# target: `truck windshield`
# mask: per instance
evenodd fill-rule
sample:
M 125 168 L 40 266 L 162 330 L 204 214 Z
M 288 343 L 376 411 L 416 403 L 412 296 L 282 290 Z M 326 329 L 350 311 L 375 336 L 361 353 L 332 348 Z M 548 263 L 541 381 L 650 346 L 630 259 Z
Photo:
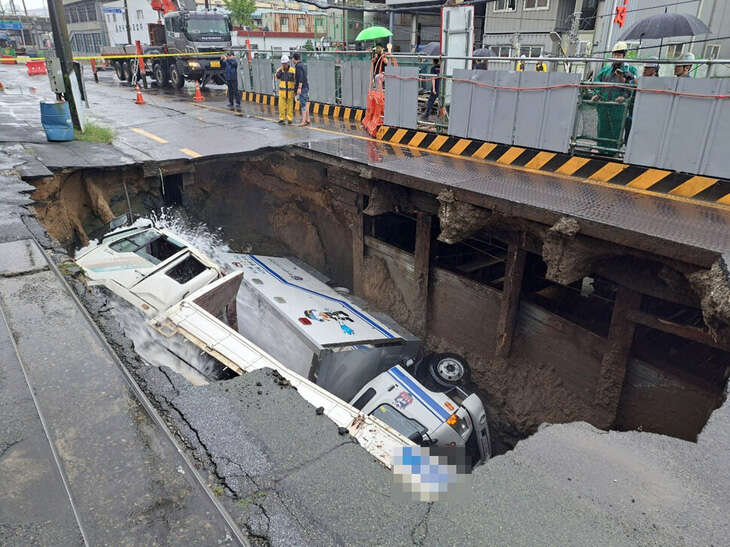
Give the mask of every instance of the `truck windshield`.
M 187 32 L 192 35 L 209 34 L 228 34 L 229 31 L 227 22 L 225 18 L 201 17 L 195 17 L 187 20 L 186 26 L 187 28 Z
M 185 247 L 173 241 L 154 231 L 148 230 L 114 242 L 109 245 L 111 249 L 119 253 L 132 252 L 144 258 L 155 265 L 165 260 Z
M 408 418 L 393 407 L 387 404 L 381 404 L 376 409 L 371 412 L 371 415 L 379 419 L 395 429 L 400 433 L 415 442 L 419 443 L 423 440 L 423 435 L 428 430 L 416 420 Z

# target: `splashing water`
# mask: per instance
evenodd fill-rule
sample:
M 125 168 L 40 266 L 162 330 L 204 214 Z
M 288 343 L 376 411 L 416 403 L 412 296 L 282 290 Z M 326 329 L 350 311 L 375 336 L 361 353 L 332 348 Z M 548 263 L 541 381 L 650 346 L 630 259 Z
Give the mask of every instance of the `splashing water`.
M 213 229 L 201 222 L 192 220 L 185 212 L 179 209 L 163 208 L 158 213 L 152 212 L 149 216 L 155 227 L 168 230 L 176 235 L 187 244 L 195 248 L 215 262 L 220 265 L 225 264 L 225 252 L 230 254 L 231 250 L 225 240 L 221 228 Z

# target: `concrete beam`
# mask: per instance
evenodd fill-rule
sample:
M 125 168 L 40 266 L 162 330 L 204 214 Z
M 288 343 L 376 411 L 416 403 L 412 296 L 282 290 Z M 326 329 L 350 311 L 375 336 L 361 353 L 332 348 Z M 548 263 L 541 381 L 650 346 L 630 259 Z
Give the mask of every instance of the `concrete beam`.
M 429 298 L 430 265 L 431 255 L 432 216 L 429 213 L 417 212 L 415 247 L 415 277 L 417 286 L 418 296 L 417 301 L 416 320 L 418 324 L 418 334 L 425 338 L 428 328 Z
M 351 226 L 352 232 L 353 287 L 354 294 L 363 297 L 363 282 L 364 254 L 365 250 L 364 239 L 364 225 L 362 208 L 363 196 L 358 196 L 358 210 L 354 216 L 355 220 Z

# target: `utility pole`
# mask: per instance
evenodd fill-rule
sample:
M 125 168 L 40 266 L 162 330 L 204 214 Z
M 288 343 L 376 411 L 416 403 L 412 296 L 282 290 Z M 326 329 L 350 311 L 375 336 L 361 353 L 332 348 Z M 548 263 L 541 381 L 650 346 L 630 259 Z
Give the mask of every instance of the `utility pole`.
M 131 31 L 129 16 L 128 4 L 127 0 L 124 0 L 124 12 L 125 20 L 127 35 L 127 40 L 128 44 L 132 44 Z
M 48 0 L 49 16 L 51 24 L 55 50 L 61 67 L 65 90 L 63 97 L 69 104 L 73 124 L 76 129 L 81 129 L 77 109 L 72 92 L 70 77 L 76 77 L 73 68 L 71 49 L 68 39 L 68 34 L 63 4 L 62 0 Z

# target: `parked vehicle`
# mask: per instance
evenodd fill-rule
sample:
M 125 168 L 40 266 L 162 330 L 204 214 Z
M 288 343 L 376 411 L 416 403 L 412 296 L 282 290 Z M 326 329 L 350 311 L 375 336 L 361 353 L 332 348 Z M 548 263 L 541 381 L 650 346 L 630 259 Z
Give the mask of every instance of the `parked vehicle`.
M 164 56 L 165 54 L 226 52 L 231 46 L 231 24 L 229 15 L 210 10 L 196 11 L 181 10 L 176 1 L 164 0 L 152 0 L 152 7 L 160 14 L 162 23 L 148 24 L 150 43 L 142 46 L 145 74 L 163 87 L 170 85 L 175 88 L 182 88 L 186 80 L 191 81 L 200 81 L 203 86 L 209 81 L 219 84 L 224 84 L 223 70 L 219 55 Z M 119 59 L 109 58 L 120 81 L 132 81 L 136 65 L 135 59 L 129 58 Z M 134 45 L 102 47 L 102 57 L 106 58 L 121 55 L 136 55 L 137 51 Z M 142 75 L 138 70 L 138 78 Z

